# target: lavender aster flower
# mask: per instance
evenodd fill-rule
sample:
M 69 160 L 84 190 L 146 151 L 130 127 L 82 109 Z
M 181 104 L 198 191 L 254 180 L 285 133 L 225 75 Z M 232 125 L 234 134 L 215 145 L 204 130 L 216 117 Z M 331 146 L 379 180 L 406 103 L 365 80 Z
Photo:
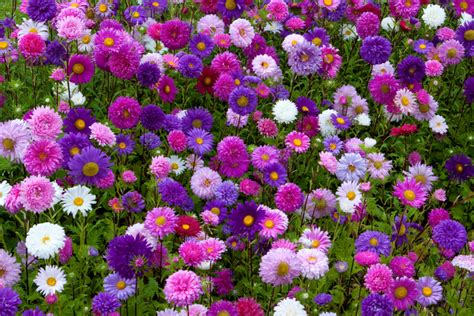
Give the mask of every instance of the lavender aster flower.
M 221 201 L 227 206 L 233 205 L 237 200 L 239 194 L 238 189 L 238 188 L 231 180 L 227 180 L 223 182 L 216 188 L 215 194 L 215 198 L 220 201 Z
M 145 207 L 145 203 L 143 198 L 141 194 L 135 191 L 130 191 L 132 192 L 128 192 L 122 196 L 122 204 L 125 210 L 129 212 L 138 213 L 142 211 Z
M 195 55 L 191 54 L 186 54 L 181 57 L 180 58 L 178 62 L 178 69 L 183 76 L 189 78 L 198 78 L 201 74 L 203 70 L 204 67 L 202 62 L 200 58 Z
M 201 156 L 208 152 L 212 150 L 214 144 L 213 139 L 214 139 L 213 135 L 202 129 L 198 128 L 193 128 L 188 132 L 187 137 L 187 143 L 190 148 L 197 154 Z
M 108 314 L 115 312 L 119 307 L 120 309 L 121 304 L 118 298 L 112 294 L 107 292 L 99 292 L 92 300 L 92 311 L 101 315 L 110 315 Z
M 303 76 L 307 76 L 311 74 L 317 73 L 321 67 L 322 61 L 321 52 L 319 48 L 305 41 L 304 42 L 298 43 L 294 49 L 290 54 L 288 58 L 288 63 L 292 71 L 298 75 Z
M 357 238 L 355 242 L 356 252 L 365 251 L 370 251 L 387 256 L 389 256 L 391 251 L 390 239 L 387 235 L 378 231 L 366 231 Z
M 357 181 L 365 176 L 367 169 L 367 164 L 366 160 L 361 157 L 359 153 L 348 153 L 343 155 L 339 161 L 338 160 L 336 175 L 339 180 L 344 181 Z

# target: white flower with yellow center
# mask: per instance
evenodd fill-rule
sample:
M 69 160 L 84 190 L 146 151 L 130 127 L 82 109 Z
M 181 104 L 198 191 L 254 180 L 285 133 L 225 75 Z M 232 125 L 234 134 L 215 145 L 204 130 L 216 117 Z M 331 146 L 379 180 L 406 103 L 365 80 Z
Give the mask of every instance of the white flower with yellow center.
M 41 293 L 41 294 L 45 296 L 51 294 L 60 293 L 63 289 L 66 282 L 66 278 L 64 273 L 62 269 L 56 266 L 47 265 L 45 268 L 40 268 L 39 272 L 33 282 L 37 285 L 37 291 Z
M 359 188 L 359 184 L 355 181 L 346 181 L 341 184 L 336 193 L 338 202 L 340 207 L 343 212 L 348 213 L 353 213 L 355 210 L 355 206 L 361 202 L 362 196 Z
M 432 119 L 429 120 L 429 126 L 433 132 L 440 134 L 445 134 L 447 133 L 448 125 L 447 125 L 445 120 L 444 117 L 443 117 L 439 115 L 435 115 Z
M 0 206 L 4 206 L 6 198 L 10 191 L 12 187 L 7 181 L 4 181 L 0 183 Z
M 78 39 L 78 51 L 88 53 L 94 50 L 94 42 L 95 34 L 91 34 L 91 30 L 87 29 L 86 29 L 80 39 Z
M 85 186 L 79 185 L 73 187 L 66 190 L 62 197 L 61 202 L 64 212 L 65 212 L 75 217 L 78 212 L 81 212 L 85 217 L 88 212 L 92 210 L 92 205 L 96 203 L 96 196 L 92 194 L 90 189 Z
M 179 157 L 175 155 L 171 155 L 169 158 L 169 160 L 172 172 L 176 175 L 179 175 L 186 170 L 186 168 L 184 160 Z
M 348 41 L 358 37 L 357 31 L 355 26 L 351 24 L 343 24 L 341 28 L 341 35 L 342 35 L 344 40 Z
M 36 22 L 30 19 L 26 20 L 27 19 L 23 19 L 23 23 L 18 26 L 19 31 L 18 34 L 18 39 L 19 39 L 25 35 L 32 33 L 38 34 L 45 42 L 49 37 L 48 26 L 41 22 Z
M 25 242 L 29 254 L 34 256 L 40 259 L 48 259 L 54 256 L 58 253 L 60 249 L 64 247 L 66 236 L 63 228 L 56 224 L 47 222 L 43 223 L 37 224 L 31 227 L 27 234 Z

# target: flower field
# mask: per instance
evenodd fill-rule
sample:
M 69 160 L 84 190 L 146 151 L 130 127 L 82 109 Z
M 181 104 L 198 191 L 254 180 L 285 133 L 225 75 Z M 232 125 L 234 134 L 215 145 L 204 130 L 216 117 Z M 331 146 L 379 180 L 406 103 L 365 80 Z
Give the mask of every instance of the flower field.
M 474 132 L 473 128 L 474 74 L 474 0 L 350 0 L 11 0 L 0 4 L 0 316 L 21 315 L 294 316 L 474 315 Z

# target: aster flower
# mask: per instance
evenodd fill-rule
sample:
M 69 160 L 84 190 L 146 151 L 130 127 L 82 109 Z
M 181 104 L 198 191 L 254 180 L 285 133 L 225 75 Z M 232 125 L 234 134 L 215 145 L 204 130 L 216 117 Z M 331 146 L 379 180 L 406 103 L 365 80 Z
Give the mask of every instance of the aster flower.
M 281 71 L 277 63 L 274 58 L 266 54 L 259 54 L 252 59 L 252 69 L 255 74 L 262 79 L 266 79 L 276 77 L 281 73 Z
M 53 206 L 55 197 L 55 188 L 50 180 L 42 176 L 30 176 L 22 181 L 18 193 L 21 204 L 25 210 L 35 213 L 40 213 Z
M 286 170 L 280 163 L 277 162 L 269 164 L 263 168 L 263 172 L 265 183 L 273 187 L 278 187 L 286 183 L 287 178 L 287 174 Z
M 178 89 L 177 89 L 173 79 L 170 77 L 166 75 L 162 75 L 158 83 L 158 87 L 159 95 L 162 101 L 166 103 L 172 103 L 174 100 L 178 92 Z
M 301 272 L 301 263 L 299 258 L 290 250 L 282 248 L 275 249 L 272 249 L 263 256 L 260 265 L 259 274 L 263 282 L 276 286 L 286 284 L 291 284 L 294 278 L 298 277 Z
M 319 48 L 311 44 L 304 40 L 303 42 L 296 44 L 295 48 L 290 52 L 288 59 L 288 63 L 292 71 L 298 75 L 303 76 L 307 76 L 316 73 L 321 67 L 322 62 L 321 51 Z
M 240 115 L 247 115 L 251 113 L 256 109 L 258 101 L 257 95 L 254 90 L 243 86 L 239 86 L 230 93 L 229 98 L 229 104 L 232 111 Z
M 120 156 L 128 154 L 131 154 L 133 151 L 135 146 L 135 142 L 132 140 L 131 136 L 123 134 L 119 134 L 116 138 L 116 141 L 117 151 L 119 155 Z
M 131 191 L 126 193 L 122 196 L 121 202 L 122 200 L 122 205 L 124 209 L 125 210 L 129 212 L 138 213 L 142 211 L 145 207 L 145 203 L 143 198 L 139 192 L 135 191 Z
M 404 82 L 408 83 L 412 83 L 421 82 L 425 75 L 425 68 L 424 61 L 420 58 L 415 56 L 409 55 L 398 64 L 397 69 L 397 74 L 400 79 Z
M 394 281 L 393 279 L 392 272 L 389 267 L 384 264 L 377 263 L 370 266 L 367 271 L 366 275 L 364 277 L 364 286 L 368 288 L 371 293 L 375 293 L 380 292 L 387 293 L 390 289 Z
M 356 251 L 371 251 L 385 256 L 389 256 L 391 251 L 390 239 L 387 235 L 381 232 L 375 231 L 366 231 L 357 238 L 355 242 Z
M 222 175 L 230 177 L 240 177 L 247 171 L 250 161 L 246 146 L 242 139 L 236 136 L 227 136 L 221 140 L 217 146 L 217 158 L 221 163 L 219 170 Z
M 418 294 L 417 302 L 424 306 L 427 306 L 436 304 L 443 298 L 442 293 L 443 290 L 439 282 L 434 279 L 430 277 L 421 277 L 417 283 L 417 287 L 419 291 L 419 296 Z
M 288 314 L 292 314 L 298 316 L 304 316 L 308 315 L 303 305 L 297 300 L 293 298 L 286 298 L 282 300 L 278 302 L 278 303 L 274 308 L 274 316 L 287 316 Z
M 296 119 L 298 112 L 296 105 L 296 104 L 289 100 L 278 100 L 274 105 L 272 109 L 272 112 L 276 121 L 280 123 L 286 124 L 291 123 Z
M 46 222 L 44 223 L 36 224 L 30 228 L 26 237 L 25 244 L 27 248 L 29 253 L 34 256 L 41 259 L 48 259 L 57 254 L 62 247 L 63 249 L 65 242 L 65 238 L 66 238 L 64 230 L 61 226 Z
M 186 110 L 186 114 L 182 119 L 183 131 L 186 132 L 194 128 L 199 128 L 208 132 L 211 130 L 213 122 L 213 116 L 209 112 L 209 111 L 203 108 L 199 107 L 198 108 L 194 108 Z
M 267 239 L 271 238 L 275 238 L 279 235 L 284 233 L 288 226 L 288 218 L 286 214 L 279 210 L 264 207 L 265 215 L 260 224 L 261 228 L 259 235 Z
M 362 316 L 369 316 L 373 315 L 388 316 L 393 314 L 393 309 L 394 307 L 392 302 L 388 296 L 376 293 L 372 293 L 362 300 L 361 305 L 361 312 Z
M 242 15 L 243 11 L 244 11 L 245 5 L 244 1 L 240 0 L 218 0 L 217 3 L 217 9 L 220 14 L 224 17 L 228 19 L 231 19 L 238 18 Z
M 99 293 L 93 297 L 92 302 L 92 311 L 100 315 L 108 315 L 116 312 L 116 310 L 120 308 L 121 304 L 118 298 L 114 295 L 108 292 L 101 292 Z
M 73 55 L 70 59 L 68 65 L 68 73 L 70 76 L 70 81 L 77 84 L 85 83 L 89 82 L 94 74 L 94 69 L 95 71 L 94 65 L 91 58 L 86 55 Z
M 0 156 L 1 156 L 13 161 L 18 162 L 22 161 L 28 146 L 31 141 L 31 133 L 27 124 L 21 120 L 17 119 L 0 123 Z
M 191 304 L 198 299 L 203 293 L 202 285 L 200 279 L 195 273 L 191 271 L 179 270 L 167 278 L 166 283 L 164 289 L 165 296 L 167 301 L 176 305 L 177 306 L 183 307 Z
M 255 36 L 255 32 L 252 26 L 248 20 L 239 18 L 233 21 L 229 26 L 229 33 L 233 44 L 237 47 L 241 48 L 245 48 L 249 46 L 252 42 Z M 232 1 L 234 0 L 227 0 Z
M 89 135 L 90 133 L 90 126 L 95 122 L 95 118 L 91 114 L 91 110 L 79 107 L 70 109 L 64 121 L 65 129 L 64 129 L 66 133 L 79 133 Z
M 44 295 L 53 294 L 62 292 L 63 288 L 66 283 L 66 278 L 64 273 L 62 269 L 56 266 L 48 265 L 40 269 L 37 275 L 34 280 L 34 283 L 38 286 L 37 290 Z
M 216 189 L 215 194 L 215 199 L 218 200 L 222 201 L 226 206 L 230 206 L 234 204 L 237 200 L 239 194 L 237 185 L 230 180 L 226 180 L 221 183 Z
M 66 189 L 61 199 L 61 203 L 65 212 L 75 217 L 79 211 L 83 216 L 86 216 L 88 212 L 92 210 L 93 204 L 96 204 L 96 196 L 92 194 L 90 189 L 88 187 L 79 185 Z
M 310 139 L 306 134 L 299 132 L 295 131 L 291 131 L 285 138 L 285 145 L 293 150 L 298 153 L 303 153 L 307 151 L 310 145 Z
M 390 289 L 390 296 L 393 303 L 396 309 L 401 310 L 407 310 L 410 306 L 414 305 L 415 301 L 419 295 L 419 291 L 417 287 L 417 283 L 413 279 L 405 277 L 397 278 L 392 285 Z
M 265 213 L 264 209 L 257 207 L 254 201 L 250 200 L 243 203 L 239 203 L 231 212 L 229 216 L 227 224 L 235 235 L 240 235 L 248 238 L 252 240 L 260 228 L 260 225 L 264 219 Z
M 319 228 L 315 226 L 311 226 L 311 228 L 307 228 L 303 231 L 302 235 L 299 239 L 298 242 L 302 244 L 306 248 L 316 249 L 326 254 L 331 246 L 331 241 L 328 232 L 324 231 Z
M 110 120 L 117 128 L 122 129 L 129 129 L 134 127 L 138 123 L 140 115 L 141 110 L 141 106 L 135 99 L 128 97 L 118 97 L 110 106 L 108 110 L 108 116 Z
M 46 0 L 44 1 L 34 0 L 27 1 L 26 12 L 30 18 L 34 21 L 40 22 L 44 22 L 52 20 L 56 14 L 57 10 L 56 2 L 53 0 Z
M 4 250 L 0 248 L 0 269 L 3 273 L 0 277 L 0 283 L 5 287 L 13 287 L 20 279 L 21 267 L 19 263 L 17 263 L 15 256 L 10 256 L 10 254 Z
M 219 300 L 219 301 L 212 303 L 206 315 L 210 316 L 214 316 L 225 315 L 234 316 L 238 315 L 237 313 L 237 309 L 233 302 L 228 301 L 224 300 Z
M 123 278 L 117 273 L 112 273 L 104 278 L 104 288 L 105 292 L 109 293 L 121 300 L 125 300 L 131 296 L 135 294 L 135 279 L 129 279 Z
M 433 228 L 433 235 L 432 237 L 435 243 L 443 250 L 451 250 L 455 253 L 459 253 L 467 242 L 467 235 L 466 228 L 460 223 L 454 220 L 448 219 L 443 220 Z
M 356 181 L 364 177 L 367 169 L 367 164 L 366 160 L 362 158 L 359 154 L 355 153 L 347 153 L 342 156 L 338 163 L 336 175 L 341 181 Z
M 447 160 L 445 164 L 445 168 L 448 172 L 450 178 L 461 182 L 470 179 L 474 174 L 474 168 L 472 164 L 471 158 L 463 154 L 457 154 L 452 156 Z
M 201 58 L 204 58 L 209 56 L 212 52 L 215 45 L 214 44 L 212 40 L 209 36 L 205 34 L 199 33 L 192 38 L 189 45 L 192 53 L 193 54 Z
M 150 233 L 153 236 L 160 237 L 158 238 L 162 239 L 169 234 L 174 232 L 174 230 L 177 224 L 177 217 L 172 209 L 168 207 L 158 207 L 160 208 L 155 208 L 150 211 L 148 211 L 145 219 L 144 226 Z
M 137 71 L 137 78 L 141 85 L 145 87 L 152 88 L 157 84 L 160 78 L 161 74 L 159 67 L 157 64 L 150 62 L 145 62 L 140 64 Z
M 7 315 L 16 315 L 19 306 L 22 302 L 19 295 L 12 289 L 8 287 L 4 287 L 0 288 L 0 310 Z
M 397 183 L 394 187 L 394 195 L 400 200 L 403 205 L 410 206 L 415 208 L 419 208 L 424 205 L 424 204 L 427 199 L 427 193 L 422 183 L 417 182 L 413 177 L 412 179 L 406 179 L 402 182 L 403 181 L 397 181 Z
M 279 155 L 279 151 L 275 147 L 266 145 L 262 146 L 260 146 L 255 148 L 252 153 L 251 157 L 253 166 L 258 169 L 262 170 L 263 169 L 270 164 L 278 162 Z
M 391 54 L 392 48 L 390 42 L 385 38 L 381 36 L 370 36 L 365 38 L 364 39 L 362 45 L 360 49 L 360 54 L 363 59 L 368 63 L 372 65 L 381 64 L 387 61 Z
M 91 146 L 85 148 L 79 153 L 70 159 L 68 166 L 70 170 L 70 175 L 74 178 L 77 183 L 82 184 L 96 184 L 99 180 L 103 179 L 107 176 L 110 166 L 111 168 L 110 158 L 101 151 Z
M 205 259 L 206 255 L 205 251 L 206 251 L 204 247 L 196 240 L 191 239 L 191 240 L 186 241 L 181 244 L 178 251 L 179 255 L 183 260 L 186 265 L 190 266 L 195 267 L 202 263 Z
M 177 235 L 185 237 L 196 237 L 201 231 L 201 229 L 199 221 L 194 217 L 189 216 L 185 215 L 180 215 L 177 220 L 177 224 L 175 230 L 177 234 Z
M 310 218 L 320 218 L 329 215 L 330 211 L 334 209 L 336 205 L 336 198 L 334 194 L 330 190 L 324 189 L 316 189 L 308 194 L 307 198 L 305 199 L 306 207 L 304 211 L 300 211 L 305 213 L 305 217 Z
M 303 205 L 304 201 L 304 196 L 299 186 L 293 183 L 286 183 L 286 184 L 279 186 L 277 191 L 275 195 L 275 204 L 277 208 L 285 212 L 294 212 Z
M 413 178 L 417 182 L 422 184 L 428 192 L 431 191 L 432 186 L 432 182 L 434 182 L 439 178 L 433 174 L 432 167 L 421 163 L 416 163 L 418 164 L 411 165 L 408 170 L 409 171 L 404 171 L 404 175 L 409 179 Z
M 347 213 L 353 213 L 355 210 L 355 206 L 362 201 L 362 196 L 360 190 L 359 184 L 353 180 L 348 182 L 343 182 L 336 192 L 338 199 L 339 205 L 342 210 Z
M 61 148 L 58 143 L 47 139 L 42 139 L 37 141 L 30 144 L 26 150 L 23 161 L 27 171 L 33 175 L 41 175 L 48 176 L 52 175 L 55 171 L 59 169 L 62 163 L 63 159 L 62 152 Z

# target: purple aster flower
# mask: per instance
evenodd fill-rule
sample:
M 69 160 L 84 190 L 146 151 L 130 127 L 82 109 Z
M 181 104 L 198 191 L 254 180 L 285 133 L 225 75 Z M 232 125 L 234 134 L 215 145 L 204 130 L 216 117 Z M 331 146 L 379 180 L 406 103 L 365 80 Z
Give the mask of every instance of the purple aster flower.
M 420 58 L 412 55 L 409 55 L 398 64 L 397 69 L 397 74 L 399 79 L 406 83 L 414 83 L 421 82 L 425 76 L 425 65 L 424 61 Z
M 286 170 L 280 163 L 276 162 L 274 162 L 264 167 L 263 171 L 265 183 L 273 187 L 278 187 L 286 183 L 287 179 L 288 179 Z
M 289 54 L 288 63 L 292 71 L 296 74 L 302 76 L 306 76 L 317 73 L 321 67 L 322 62 L 321 51 L 319 48 L 305 41 L 297 44 L 293 51 Z
M 390 297 L 396 309 L 401 310 L 405 310 L 414 305 L 415 301 L 419 295 L 419 291 L 416 283 L 413 279 L 405 277 L 401 277 L 396 279 L 392 285 L 390 289 Z
M 242 14 L 245 8 L 245 1 L 243 0 L 218 0 L 217 3 L 217 9 L 220 14 L 225 18 L 229 19 L 230 20 L 239 18 Z
M 433 229 L 433 235 L 432 237 L 436 244 L 442 249 L 451 250 L 456 253 L 460 252 L 466 243 L 467 241 L 467 235 L 466 228 L 460 223 L 454 220 L 447 219 L 442 221 L 437 225 Z
M 120 308 L 121 304 L 118 298 L 114 295 L 110 293 L 106 292 L 99 292 L 92 300 L 92 310 L 94 313 L 98 313 L 100 315 L 108 315 L 112 313 L 116 312 L 117 309 Z
M 95 71 L 95 67 L 91 57 L 84 55 L 74 55 L 69 59 L 68 67 L 67 71 L 70 77 L 70 81 L 76 84 L 81 84 L 89 82 L 93 76 Z
M 219 200 L 213 200 L 206 202 L 206 203 L 203 208 L 203 211 L 209 210 L 210 211 L 219 217 L 219 223 L 222 223 L 227 217 L 228 210 L 223 202 Z
M 185 54 L 179 58 L 178 65 L 178 69 L 181 74 L 185 77 L 190 78 L 197 78 L 200 76 L 202 72 L 204 67 L 202 62 L 200 58 L 195 55 L 191 54 Z
M 18 307 L 22 302 L 19 295 L 13 290 L 7 287 L 4 287 L 0 288 L 0 310 L 2 313 L 2 315 L 15 315 L 18 311 Z
M 33 309 L 28 309 L 22 312 L 24 313 L 20 314 L 23 316 L 46 316 L 46 314 L 37 306 Z
M 385 256 L 389 256 L 391 251 L 390 239 L 387 235 L 381 232 L 377 231 L 366 231 L 357 238 L 355 242 L 356 252 L 365 251 L 369 251 L 384 255 Z
M 150 262 L 152 255 L 152 250 L 144 238 L 140 234 L 135 237 L 128 235 L 124 235 L 122 236 L 118 236 L 110 241 L 107 249 L 106 258 L 108 265 L 118 273 L 121 277 L 131 279 L 142 274 Z
M 361 312 L 362 316 L 371 316 L 375 315 L 380 316 L 393 316 L 393 308 L 394 308 L 393 304 L 388 296 L 376 293 L 372 293 L 362 300 L 361 305 Z
M 313 300 L 317 305 L 323 306 L 329 304 L 332 300 L 332 295 L 327 293 L 320 293 L 315 296 Z
M 160 193 L 162 201 L 166 202 L 171 206 L 177 206 L 182 208 L 185 210 L 191 210 L 194 206 L 193 202 L 185 188 L 179 182 L 174 180 L 170 178 L 166 178 L 160 182 L 158 188 L 158 192 Z
M 56 0 L 29 0 L 27 3 L 26 12 L 31 19 L 36 22 L 44 22 L 52 20 L 55 17 L 57 10 Z
M 392 228 L 392 232 L 391 241 L 395 241 L 395 243 L 397 247 L 401 247 L 402 245 L 408 241 L 407 235 L 409 226 L 411 225 L 407 222 L 407 220 L 406 216 L 401 217 L 399 216 L 395 216 L 395 222 Z
M 290 95 L 289 91 L 288 91 L 284 85 L 280 84 L 276 85 L 271 87 L 271 93 L 275 102 L 277 100 L 282 100 L 289 99 Z
M 208 311 L 207 312 L 207 316 L 219 316 L 224 315 L 233 316 L 237 316 L 239 315 L 237 309 L 237 308 L 232 302 L 224 300 L 220 300 L 216 302 L 215 302 L 210 306 Z
M 452 263 L 449 261 L 445 261 L 443 264 L 436 268 L 434 274 L 439 280 L 443 281 L 447 281 L 451 280 L 454 276 L 456 272 L 456 270 Z
M 124 300 L 135 294 L 136 284 L 136 279 L 129 279 L 123 278 L 117 273 L 112 273 L 104 278 L 104 288 L 105 292 L 109 293 L 115 296 L 120 300 Z
M 131 6 L 124 10 L 124 15 L 126 19 L 130 24 L 135 25 L 142 24 L 147 19 L 147 15 L 145 9 L 141 6 L 135 5 L 137 6 Z
M 170 132 L 174 130 L 181 130 L 183 127 L 182 120 L 178 117 L 176 115 L 170 114 L 165 114 L 165 119 L 163 123 L 163 129 L 167 131 L 168 132 Z
M 69 111 L 66 117 L 63 121 L 65 127 L 64 131 L 67 133 L 80 133 L 88 135 L 91 133 L 90 129 L 90 125 L 96 122 L 95 118 L 91 114 L 91 110 L 79 107 L 78 108 L 74 108 Z
M 301 96 L 296 99 L 296 104 L 299 111 L 306 115 L 316 116 L 320 113 L 319 109 L 317 107 L 316 103 L 312 100 L 306 97 L 302 96 Z
M 424 55 L 431 51 L 434 47 L 433 43 L 429 41 L 422 39 L 418 39 L 420 40 L 416 40 L 413 44 L 413 47 L 414 51 L 420 54 L 422 54 Z
M 150 10 L 152 15 L 160 15 L 164 13 L 167 10 L 168 6 L 168 1 L 166 0 L 143 0 L 143 5 L 145 8 Z
M 116 137 L 116 144 L 117 148 L 116 148 L 119 155 L 119 156 L 129 154 L 133 152 L 135 146 L 135 142 L 132 139 L 130 135 L 120 134 Z
M 342 273 L 346 272 L 348 270 L 348 266 L 349 266 L 347 262 L 343 261 L 337 261 L 334 265 L 335 268 L 337 272 Z
M 472 20 L 468 22 L 463 24 L 457 29 L 456 34 L 456 39 L 464 46 L 466 54 L 466 56 L 470 57 L 474 56 L 474 20 Z
M 420 293 L 416 301 L 423 306 L 427 306 L 437 304 L 443 297 L 443 289 L 439 282 L 431 277 L 421 277 L 417 283 L 417 287 Z
M 76 183 L 94 185 L 99 181 L 107 177 L 112 165 L 108 156 L 100 150 L 90 146 L 85 148 L 79 153 L 70 159 L 68 166 L 70 170 L 70 174 L 74 179 Z
M 46 60 L 43 62 L 46 64 L 50 64 L 58 66 L 62 66 L 67 57 L 67 53 L 65 48 L 63 44 L 56 40 L 55 41 L 49 42 L 44 53 L 44 56 Z
M 232 111 L 240 115 L 247 115 L 251 113 L 256 109 L 258 101 L 257 95 L 254 90 L 243 86 L 239 86 L 230 93 L 229 100 L 229 104 Z
M 186 115 L 182 119 L 182 123 L 183 131 L 186 132 L 194 128 L 199 128 L 209 132 L 211 130 L 213 122 L 213 116 L 209 112 L 209 111 L 203 108 L 199 107 L 198 108 L 194 108 L 186 110 Z
M 194 128 L 187 132 L 187 141 L 188 147 L 190 147 L 196 154 L 201 156 L 208 152 L 212 150 L 214 144 L 213 140 L 214 138 L 212 134 L 200 128 Z
M 340 130 L 346 130 L 350 128 L 352 124 L 349 118 L 343 115 L 339 114 L 332 114 L 331 116 L 331 120 L 335 128 L 336 128 Z
M 263 219 L 265 215 L 265 211 L 257 206 L 254 201 L 250 200 L 243 203 L 239 203 L 231 212 L 229 216 L 227 224 L 231 229 L 233 234 L 248 238 L 249 240 L 253 239 L 259 230 L 260 223 Z
M 235 183 L 230 180 L 227 180 L 223 182 L 216 188 L 215 194 L 215 198 L 218 200 L 223 202 L 226 206 L 230 206 L 236 203 L 239 194 L 238 187 Z
M 165 120 L 165 115 L 162 109 L 154 104 L 150 104 L 142 108 L 142 110 L 140 114 L 140 120 L 142 124 L 143 127 L 150 131 L 155 131 L 159 130 L 162 126 Z
M 324 45 L 328 45 L 330 40 L 330 38 L 325 29 L 320 27 L 316 27 L 303 35 L 305 39 L 309 42 L 310 42 L 315 46 L 320 47 Z
M 466 102 L 470 104 L 471 103 L 474 101 L 474 77 L 472 76 L 471 76 L 467 78 L 464 83 L 464 95 L 466 99 Z
M 63 155 L 63 166 L 66 167 L 70 159 L 81 152 L 82 149 L 91 146 L 90 140 L 85 134 L 75 133 L 67 133 L 62 138 L 58 140 L 58 143 L 61 147 Z
M 145 208 L 145 204 L 144 200 L 142 196 L 139 192 L 135 191 L 130 191 L 132 192 L 128 192 L 122 196 L 122 204 L 125 210 L 129 212 L 137 213 L 141 212 Z
M 337 166 L 336 175 L 339 180 L 344 181 L 357 181 L 365 176 L 367 169 L 367 163 L 365 159 L 361 157 L 359 153 L 347 153 L 342 156 L 338 162 Z
M 336 155 L 340 153 L 340 152 L 343 148 L 344 143 L 342 142 L 338 136 L 329 136 L 324 139 L 323 144 L 326 150 Z
M 153 150 L 160 146 L 161 145 L 161 141 L 158 135 L 157 135 L 153 133 L 146 133 L 141 136 L 140 137 L 140 142 L 145 148 L 149 150 Z
M 190 49 L 191 53 L 201 58 L 204 58 L 209 56 L 212 52 L 214 47 L 214 43 L 213 41 L 208 35 L 200 33 L 196 35 L 191 39 L 190 44 Z
M 364 39 L 360 49 L 360 54 L 362 59 L 371 65 L 381 64 L 387 61 L 390 57 L 392 48 L 389 40 L 381 36 L 369 36 Z
M 448 172 L 449 178 L 455 180 L 462 182 L 467 180 L 474 176 L 474 169 L 471 158 L 463 154 L 457 154 L 450 157 L 445 163 L 445 167 Z
M 159 80 L 161 75 L 160 71 L 158 67 L 155 63 L 145 62 L 138 67 L 137 76 L 138 81 L 139 81 L 142 86 L 150 88 L 154 87 L 154 85 L 158 83 Z

